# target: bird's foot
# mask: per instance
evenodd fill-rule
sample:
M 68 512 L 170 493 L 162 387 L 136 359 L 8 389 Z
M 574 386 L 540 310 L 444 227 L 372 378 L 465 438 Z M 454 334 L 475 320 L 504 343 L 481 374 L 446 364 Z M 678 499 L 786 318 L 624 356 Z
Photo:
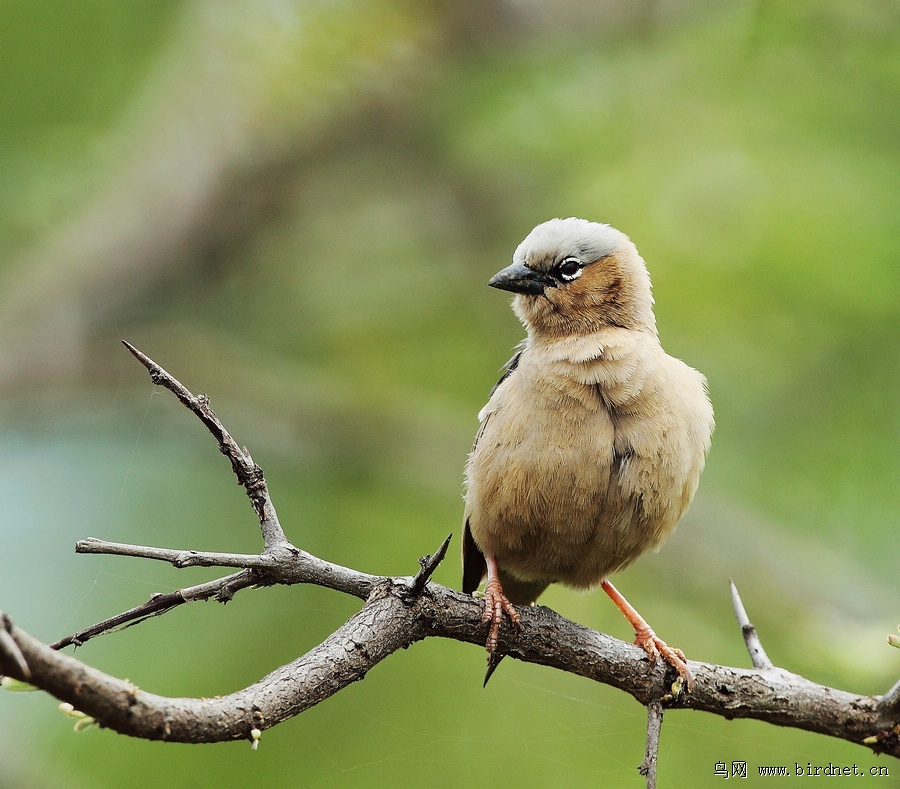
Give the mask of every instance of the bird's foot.
M 601 587 L 608 595 L 625 616 L 634 629 L 635 633 L 635 644 L 643 648 L 647 653 L 652 663 L 660 656 L 677 670 L 681 678 L 687 685 L 688 690 L 692 690 L 693 682 L 693 676 L 687 664 L 684 653 L 679 649 L 670 647 L 658 637 L 643 618 L 615 587 L 605 578 L 601 583 Z
M 658 637 L 650 627 L 636 628 L 634 644 L 644 649 L 653 664 L 660 656 L 677 670 L 682 679 L 686 682 L 689 691 L 693 688 L 693 676 L 687 664 L 685 655 L 680 649 L 671 647 Z
M 482 618 L 482 624 L 491 623 L 486 644 L 487 651 L 493 654 L 497 650 L 500 630 L 503 619 L 503 612 L 507 614 L 513 626 L 517 629 L 520 623 L 520 617 L 515 607 L 505 595 L 498 579 L 492 578 L 487 583 L 484 590 L 485 608 Z

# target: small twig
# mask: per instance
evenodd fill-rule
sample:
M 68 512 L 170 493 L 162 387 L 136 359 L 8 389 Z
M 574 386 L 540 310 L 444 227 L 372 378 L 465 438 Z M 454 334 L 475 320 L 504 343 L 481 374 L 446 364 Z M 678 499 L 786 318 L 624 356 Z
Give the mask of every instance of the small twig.
M 161 548 L 105 541 L 97 538 L 91 537 L 78 541 L 75 547 L 76 553 L 95 554 L 108 554 L 165 561 L 170 563 L 177 568 L 184 568 L 197 566 L 208 567 L 231 567 L 269 569 L 278 565 L 278 560 L 273 554 L 235 554 Z
M 661 701 L 655 700 L 649 702 L 647 706 L 648 716 L 646 748 L 644 760 L 639 768 L 640 774 L 645 776 L 647 789 L 656 789 L 656 777 L 659 745 L 664 709 Z
M 224 566 L 243 566 L 244 570 L 212 581 L 167 593 L 154 595 L 149 601 L 59 640 L 50 646 L 56 650 L 71 645 L 79 646 L 91 638 L 136 624 L 151 617 L 165 613 L 185 603 L 212 599 L 226 604 L 240 590 L 259 585 L 273 585 L 314 584 L 349 594 L 365 600 L 376 586 L 384 581 L 384 577 L 371 575 L 322 560 L 289 544 L 280 550 L 257 555 L 222 554 L 177 550 L 108 542 L 91 537 L 76 544 L 77 552 L 120 555 L 169 561 L 178 568 L 193 565 Z
M 420 566 L 420 570 L 413 579 L 411 586 L 411 592 L 414 597 L 418 597 L 423 591 L 428 580 L 445 557 L 452 535 L 451 533 L 443 542 L 434 554 L 420 558 L 419 562 Z
M 196 396 L 163 368 L 128 342 L 122 341 L 128 350 L 147 368 L 154 384 L 162 386 L 175 394 L 177 398 L 199 418 L 218 442 L 220 450 L 229 460 L 240 485 L 245 488 L 259 519 L 266 550 L 271 550 L 288 543 L 270 498 L 262 469 L 255 463 L 247 450 L 239 447 L 209 405 L 209 398 L 202 394 Z
M 736 618 L 740 626 L 744 640 L 754 667 L 760 669 L 773 669 L 774 665 L 763 648 L 755 627 L 750 621 L 734 582 L 730 580 L 731 597 Z
M 5 656 L 7 659 L 12 661 L 25 680 L 30 679 L 31 673 L 26 660 L 19 646 L 12 636 L 10 632 L 13 626 L 5 613 L 0 612 L 0 656 Z
M 226 603 L 238 589 L 254 585 L 257 581 L 252 572 L 245 570 L 213 581 L 169 593 L 155 594 L 145 603 L 65 637 L 49 645 L 55 651 L 71 645 L 80 646 L 92 638 L 129 627 L 154 616 L 158 616 L 186 603 L 213 598 Z

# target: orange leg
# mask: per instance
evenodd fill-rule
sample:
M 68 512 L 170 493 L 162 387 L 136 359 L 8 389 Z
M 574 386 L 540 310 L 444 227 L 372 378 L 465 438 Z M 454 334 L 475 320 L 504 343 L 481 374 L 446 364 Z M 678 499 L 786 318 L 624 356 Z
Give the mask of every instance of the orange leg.
M 493 654 L 497 649 L 500 629 L 502 624 L 504 612 L 508 615 L 514 627 L 519 627 L 520 617 L 514 606 L 505 595 L 498 577 L 498 567 L 496 559 L 491 556 L 486 556 L 487 572 L 487 581 L 484 592 L 485 602 L 485 608 L 481 623 L 491 623 L 486 644 L 487 651 Z
M 635 644 L 642 647 L 653 662 L 660 656 L 678 670 L 679 675 L 686 681 L 689 691 L 693 685 L 693 676 L 687 664 L 684 653 L 679 649 L 670 647 L 656 635 L 647 622 L 625 598 L 608 580 L 603 580 L 600 585 L 624 615 L 635 630 Z

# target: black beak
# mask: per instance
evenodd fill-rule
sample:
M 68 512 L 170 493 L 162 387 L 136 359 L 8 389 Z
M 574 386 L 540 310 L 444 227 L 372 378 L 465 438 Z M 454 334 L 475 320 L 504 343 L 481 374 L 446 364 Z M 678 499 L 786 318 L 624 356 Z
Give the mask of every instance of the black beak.
M 487 285 L 515 293 L 541 295 L 547 287 L 556 287 L 556 282 L 548 274 L 530 269 L 523 263 L 515 263 L 495 274 L 489 281 Z

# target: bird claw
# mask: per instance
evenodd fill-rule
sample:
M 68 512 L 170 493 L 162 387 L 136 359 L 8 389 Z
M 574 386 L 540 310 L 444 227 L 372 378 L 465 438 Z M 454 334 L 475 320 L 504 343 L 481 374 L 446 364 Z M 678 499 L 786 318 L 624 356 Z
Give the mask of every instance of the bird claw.
M 665 642 L 656 635 L 650 627 L 636 631 L 635 645 L 642 647 L 648 655 L 652 664 L 661 656 L 664 660 L 675 668 L 687 685 L 689 692 L 693 686 L 693 676 L 687 664 L 685 655 L 682 650 L 668 646 Z
M 484 589 L 485 607 L 482 619 L 483 624 L 491 623 L 486 643 L 487 652 L 494 654 L 497 649 L 499 641 L 499 635 L 503 619 L 503 612 L 507 614 L 514 628 L 518 629 L 520 622 L 520 616 L 514 606 L 504 594 L 500 582 L 495 578 L 488 581 Z

